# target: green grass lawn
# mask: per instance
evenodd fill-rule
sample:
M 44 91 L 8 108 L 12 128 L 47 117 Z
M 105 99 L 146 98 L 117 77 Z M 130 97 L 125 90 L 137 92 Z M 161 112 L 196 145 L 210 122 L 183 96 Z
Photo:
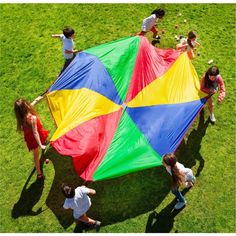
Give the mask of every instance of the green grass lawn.
M 130 35 L 140 30 L 142 19 L 146 17 L 156 8 L 156 4 L 0 4 L 0 79 L 1 83 L 0 100 L 0 112 L 1 124 L 0 141 L 1 145 L 0 154 L 0 187 L 1 191 L 0 206 L 0 232 L 83 232 L 82 227 L 75 227 L 71 213 L 62 209 L 63 197 L 60 191 L 61 182 L 69 182 L 76 186 L 82 183 L 81 179 L 76 175 L 70 157 L 62 157 L 50 147 L 42 157 L 42 164 L 46 158 L 50 159 L 49 164 L 43 166 L 46 177 L 45 181 L 37 182 L 33 164 L 32 154 L 28 152 L 22 137 L 16 131 L 16 123 L 13 111 L 13 104 L 15 99 L 23 97 L 31 101 L 51 85 L 62 67 L 63 61 L 60 41 L 51 38 L 51 34 L 60 33 L 64 26 L 71 25 L 75 30 L 77 36 L 75 40 L 77 49 L 85 49 Z M 180 212 L 173 212 L 174 198 L 170 191 L 170 178 L 163 167 L 149 169 L 114 179 L 88 184 L 98 192 L 92 199 L 92 205 L 88 215 L 102 221 L 101 233 L 145 232 L 226 232 L 235 232 L 235 84 L 235 4 L 160 4 L 166 11 L 166 15 L 158 27 L 165 30 L 159 48 L 174 48 L 176 43 L 174 36 L 180 34 L 186 34 L 191 30 L 197 30 L 199 41 L 202 45 L 199 49 L 201 56 L 194 58 L 193 63 L 200 78 L 204 71 L 209 67 L 207 60 L 214 59 L 214 65 L 218 65 L 225 82 L 227 94 L 223 105 L 215 105 L 216 125 L 209 124 L 207 108 L 196 120 L 192 128 L 188 131 L 177 152 L 178 160 L 188 167 L 192 168 L 197 177 L 196 185 L 189 192 L 184 192 L 188 202 L 186 207 Z M 36 106 L 44 125 L 53 134 L 55 127 L 46 102 L 43 101 Z M 179 28 L 175 29 L 177 23 Z M 181 12 L 182 16 L 177 15 Z M 187 22 L 183 23 L 184 18 Z

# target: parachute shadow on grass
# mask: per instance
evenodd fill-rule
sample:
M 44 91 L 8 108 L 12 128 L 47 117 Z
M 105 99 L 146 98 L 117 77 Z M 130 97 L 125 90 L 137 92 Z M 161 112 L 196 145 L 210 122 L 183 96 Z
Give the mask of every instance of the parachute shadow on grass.
M 57 218 L 61 226 L 66 229 L 67 228 L 74 222 L 72 214 L 70 210 L 65 210 L 63 207 L 64 202 L 65 198 L 61 192 L 61 187 L 62 183 L 66 183 L 70 184 L 75 187 L 82 184 L 82 181 L 76 174 L 70 157 L 64 157 L 57 153 L 54 149 L 50 147 L 47 152 L 46 156 L 50 161 L 53 164 L 55 173 L 51 187 L 46 200 L 46 204 L 48 208 L 52 211 Z
M 96 195 L 92 196 L 92 206 L 87 214 L 93 218 L 102 221 L 102 226 L 112 224 L 126 220 L 155 209 L 163 200 L 169 192 L 169 179 L 164 168 L 158 167 L 141 171 L 114 179 L 91 183 L 87 183 L 87 186 L 93 188 L 97 191 Z M 83 180 L 76 175 L 72 162 L 71 157 L 63 157 L 50 148 L 41 158 L 41 167 L 47 157 L 54 164 L 55 174 L 51 188 L 46 201 L 47 206 L 52 210 L 59 222 L 64 228 L 68 228 L 74 222 L 71 211 L 63 209 L 64 197 L 61 193 L 60 189 L 61 183 L 67 183 L 76 187 L 83 184 Z M 196 164 L 196 160 L 200 162 L 196 175 L 198 177 L 204 166 L 204 160 L 200 154 L 201 141 L 205 134 L 209 121 L 204 122 L 204 110 L 201 110 L 197 131 L 194 129 L 190 134 L 186 143 L 183 140 L 176 154 L 180 162 L 190 168 Z M 43 211 L 39 208 L 35 213 L 32 209 L 39 200 L 42 194 L 44 184 L 44 180 L 37 180 L 27 188 L 29 182 L 36 169 L 33 169 L 24 186 L 19 199 L 12 209 L 12 217 L 17 218 L 21 216 L 38 215 Z M 171 202 L 166 209 L 167 211 L 175 202 Z M 76 231 L 82 230 L 77 228 Z
M 141 171 L 127 175 L 114 179 L 97 182 L 91 184 L 92 188 L 96 189 L 97 193 L 93 200 L 93 205 L 89 213 L 96 219 L 102 221 L 102 226 L 116 223 L 121 222 L 127 219 L 133 218 L 137 216 L 145 213 L 155 209 L 163 200 L 169 192 L 169 180 L 164 169 L 161 167 L 157 167 Z
M 196 165 L 197 160 L 199 162 L 199 166 L 195 175 L 198 177 L 203 169 L 204 167 L 204 160 L 200 153 L 201 143 L 202 139 L 205 135 L 207 127 L 210 122 L 209 119 L 205 122 L 204 115 L 204 109 L 202 109 L 199 115 L 197 128 L 192 130 L 186 142 L 183 140 L 176 153 L 177 158 L 179 162 L 184 164 L 186 167 L 191 168 Z M 170 232 L 173 227 L 174 223 L 174 219 L 176 215 L 180 213 L 184 208 L 178 210 L 174 210 L 174 207 L 177 202 L 175 198 L 174 200 L 158 213 L 154 210 L 149 216 L 146 227 L 146 232 L 153 233 L 166 233 Z M 182 192 L 183 196 L 190 190 L 185 188 Z
M 92 196 L 91 195 L 92 205 L 88 212 L 88 216 L 103 222 L 102 223 L 101 227 L 112 224 L 124 221 L 125 220 L 153 210 L 161 203 L 170 191 L 170 178 L 163 167 L 157 167 L 133 173 L 113 179 L 111 179 L 95 182 L 88 182 L 86 183 L 75 173 L 72 161 L 70 157 L 63 157 L 51 148 L 46 154 L 47 158 L 49 158 L 54 165 L 55 173 L 54 179 L 46 201 L 47 206 L 53 211 L 59 222 L 65 229 L 74 223 L 74 222 L 71 210 L 63 210 L 64 197 L 61 192 L 60 188 L 62 183 L 68 183 L 75 187 L 84 184 L 87 186 L 96 190 L 96 195 Z M 204 160 L 199 152 L 201 145 L 201 141 L 205 134 L 209 121 L 209 120 L 204 123 L 204 110 L 200 114 L 197 129 L 191 132 L 186 143 L 183 140 L 176 154 L 180 162 L 190 168 L 196 165 L 196 159 L 200 162 L 196 175 L 198 177 L 204 166 Z M 75 232 L 82 232 L 87 229 L 80 225 L 75 227 Z M 170 207 L 175 203 L 171 203 L 169 207 Z
M 65 199 L 61 192 L 60 188 L 62 183 L 66 183 L 70 184 L 74 187 L 84 184 L 85 185 L 96 190 L 96 195 L 91 196 L 92 205 L 87 214 L 90 217 L 97 220 L 102 221 L 101 227 L 126 220 L 155 209 L 163 200 L 169 192 L 169 179 L 164 168 L 160 167 L 149 169 L 113 179 L 95 182 L 89 182 L 85 183 L 80 177 L 78 177 L 75 171 L 70 157 L 63 157 L 58 154 L 51 148 L 46 154 L 48 159 L 50 159 L 54 166 L 55 174 L 51 188 L 46 201 L 46 205 L 50 208 L 57 218 L 62 227 L 66 229 L 67 228 L 74 223 L 74 221 L 71 210 L 67 210 L 63 209 L 63 204 Z M 81 225 L 75 227 L 75 232 L 81 232 L 86 229 Z
M 201 146 L 201 142 L 204 136 L 205 136 L 206 130 L 210 122 L 208 118 L 205 123 L 204 114 L 204 109 L 202 109 L 199 115 L 198 124 L 197 128 L 192 130 L 190 134 L 187 138 L 186 144 L 184 140 L 183 140 L 176 153 L 177 159 L 178 159 L 180 163 L 184 164 L 186 167 L 191 168 L 196 165 L 197 160 L 199 163 L 199 165 L 196 173 L 195 174 L 196 177 L 198 177 L 203 169 L 205 161 L 200 153 Z

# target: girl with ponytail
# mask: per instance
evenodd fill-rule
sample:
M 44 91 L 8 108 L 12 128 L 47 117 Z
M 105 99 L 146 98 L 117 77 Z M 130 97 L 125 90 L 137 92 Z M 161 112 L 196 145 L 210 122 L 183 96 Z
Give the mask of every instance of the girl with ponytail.
M 172 189 L 171 187 L 172 192 L 176 197 L 178 201 L 179 202 L 175 205 L 175 209 L 180 209 L 185 206 L 186 202 L 185 198 L 183 196 L 179 190 L 180 186 L 185 184 L 185 187 L 189 188 L 192 187 L 194 182 L 195 182 L 195 178 L 191 169 L 183 167 L 185 166 L 178 162 L 174 154 L 173 153 L 169 153 L 169 154 L 164 155 L 162 162 L 165 167 L 167 171 L 172 177 Z
M 186 51 L 189 58 L 192 59 L 194 58 L 194 54 L 193 50 L 198 46 L 200 46 L 200 43 L 196 41 L 197 35 L 194 31 L 190 31 L 187 38 L 185 38 L 182 36 L 180 36 L 180 44 L 179 42 L 176 46 L 176 49 L 181 52 L 185 52 Z

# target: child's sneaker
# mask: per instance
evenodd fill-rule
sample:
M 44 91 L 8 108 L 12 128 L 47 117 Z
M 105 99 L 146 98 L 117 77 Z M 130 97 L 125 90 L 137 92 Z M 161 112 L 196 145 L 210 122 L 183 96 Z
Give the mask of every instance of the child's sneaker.
M 183 202 L 178 202 L 175 206 L 174 208 L 177 210 L 181 209 L 182 208 L 186 205 L 187 201 L 186 200 Z
M 215 119 L 214 113 L 211 113 L 210 116 L 210 121 L 214 123 L 215 121 L 216 123 L 216 117 Z
M 186 188 L 191 188 L 193 185 L 193 183 L 191 182 L 186 182 L 185 185 Z
M 155 36 L 157 37 L 153 37 L 153 39 L 158 40 L 162 39 L 161 38 L 160 36 Z
M 100 221 L 96 221 L 95 224 L 96 233 L 97 232 L 99 232 L 101 223 Z
M 100 227 L 101 223 L 100 221 L 95 221 L 95 225 L 96 227 Z
M 161 43 L 160 42 L 159 40 L 155 40 L 155 38 L 151 43 L 154 47 L 157 43 Z
M 196 177 L 194 175 L 192 178 L 192 182 L 194 185 L 196 181 Z

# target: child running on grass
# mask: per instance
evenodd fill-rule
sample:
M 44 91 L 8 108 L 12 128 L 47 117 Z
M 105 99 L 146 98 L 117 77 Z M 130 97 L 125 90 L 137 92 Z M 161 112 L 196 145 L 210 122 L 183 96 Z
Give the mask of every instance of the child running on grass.
M 32 104 L 31 104 L 27 101 L 23 99 L 19 99 L 15 101 L 14 105 L 14 109 L 16 117 L 17 123 L 17 131 L 21 133 L 22 132 L 23 132 L 25 141 L 29 150 L 33 152 L 34 160 L 35 167 L 37 172 L 37 178 L 40 179 L 44 178 L 43 172 L 40 168 L 40 149 L 44 149 L 46 148 L 45 143 L 47 139 L 48 135 L 48 131 L 44 129 L 38 116 Z
M 82 51 L 80 50 L 75 50 L 74 47 L 74 43 L 73 39 L 75 38 L 75 31 L 71 27 L 67 27 L 63 29 L 63 34 L 54 34 L 53 33 L 52 38 L 58 38 L 62 40 L 63 46 L 63 53 L 65 60 L 64 66 L 63 67 L 60 73 L 60 74 L 67 68 L 74 58 L 76 53 Z
M 225 86 L 223 80 L 223 79 L 220 74 L 219 71 L 218 67 L 215 66 L 211 66 L 202 77 L 201 84 L 201 90 L 204 92 L 209 94 L 210 95 L 216 94 L 219 90 L 219 95 L 217 99 L 218 103 L 220 103 L 223 101 L 226 94 Z M 210 121 L 214 123 L 216 120 L 213 109 L 214 105 L 211 97 L 209 97 L 207 101 L 208 103 L 208 107 L 210 114 Z
M 193 50 L 197 47 L 195 46 L 200 46 L 200 42 L 199 44 L 196 39 L 197 37 L 196 33 L 194 31 L 191 31 L 188 33 L 188 37 L 186 38 L 180 36 L 180 43 L 177 44 L 176 47 L 177 50 L 182 52 L 186 51 L 188 55 L 189 58 L 191 59 L 195 58 L 193 57 L 195 56 Z
M 157 23 L 158 20 L 163 18 L 165 14 L 165 11 L 162 9 L 155 9 L 151 14 L 151 15 L 143 20 L 142 25 L 142 31 L 137 34 L 142 36 L 146 35 L 147 32 L 152 31 L 153 35 L 153 39 L 158 40 L 160 40 L 160 36 L 158 36 L 158 28 L 156 27 Z
M 176 197 L 178 201 L 178 202 L 175 206 L 176 210 L 180 209 L 186 205 L 186 201 L 185 199 L 179 190 L 179 187 L 184 184 L 186 188 L 188 188 L 192 187 L 195 181 L 195 178 L 191 169 L 183 167 L 185 166 L 178 162 L 174 154 L 170 153 L 165 155 L 164 156 L 162 160 L 163 165 L 166 169 L 168 173 L 172 176 L 172 192 Z
M 100 221 L 96 221 L 90 218 L 86 215 L 86 213 L 89 209 L 91 206 L 91 200 L 89 196 L 87 195 L 93 195 L 97 192 L 93 189 L 88 188 L 84 186 L 80 186 L 75 189 L 72 187 L 68 185 L 64 184 L 62 184 L 61 189 L 63 194 L 66 198 L 63 207 L 66 209 L 72 209 L 73 211 L 73 216 L 77 224 L 80 221 L 86 224 L 86 225 L 93 226 L 96 228 L 100 227 L 101 223 Z

